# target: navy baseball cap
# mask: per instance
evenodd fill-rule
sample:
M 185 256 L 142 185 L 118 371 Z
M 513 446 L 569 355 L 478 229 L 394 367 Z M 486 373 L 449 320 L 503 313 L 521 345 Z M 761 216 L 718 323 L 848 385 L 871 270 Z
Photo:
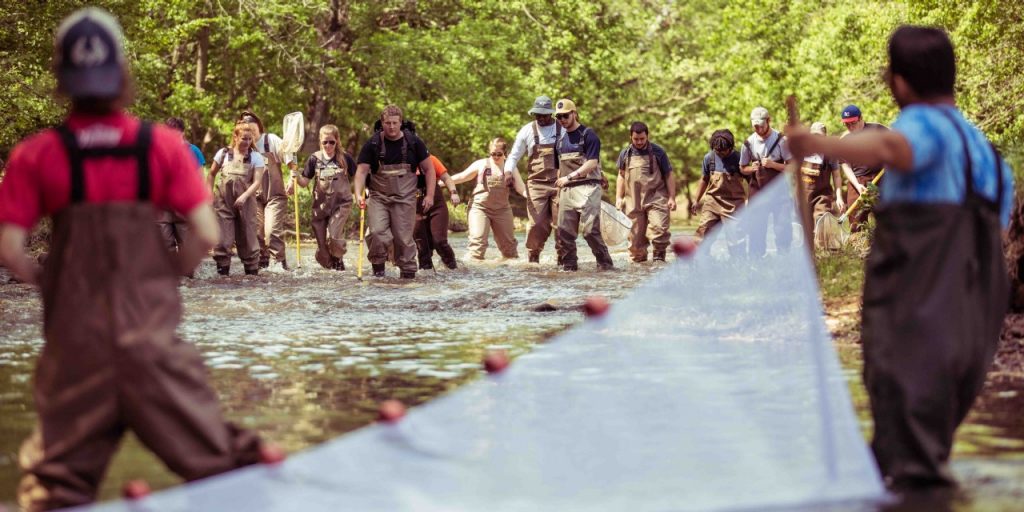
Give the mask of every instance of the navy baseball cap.
M 125 85 L 124 71 L 125 61 L 122 30 L 116 19 L 104 9 L 88 7 L 73 13 L 63 20 L 57 31 L 55 39 L 55 70 L 60 91 L 72 98 L 94 97 L 99 98 L 114 98 L 121 94 Z
M 862 115 L 860 109 L 855 105 L 849 105 L 843 109 L 842 114 L 842 120 L 844 123 L 849 122 L 855 122 L 860 120 Z

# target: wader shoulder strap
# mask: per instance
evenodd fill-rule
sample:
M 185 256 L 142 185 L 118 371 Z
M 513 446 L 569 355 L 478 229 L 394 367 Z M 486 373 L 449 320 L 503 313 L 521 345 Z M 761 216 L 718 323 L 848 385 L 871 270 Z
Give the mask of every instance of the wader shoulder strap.
M 150 178 L 149 155 L 152 137 L 152 125 L 147 122 L 142 122 L 140 126 L 136 141 L 135 148 L 137 164 L 137 197 L 140 202 L 147 202 L 150 198 Z
M 782 139 L 782 134 L 776 131 L 776 138 L 772 145 L 768 149 L 762 157 L 769 157 L 770 159 L 771 154 L 774 150 L 780 143 Z
M 270 153 L 269 140 L 269 134 L 265 134 L 263 135 L 264 139 L 264 152 L 266 153 Z
M 747 149 L 748 153 L 750 156 L 751 164 L 756 158 L 756 156 L 752 149 L 752 147 L 748 139 L 743 141 L 743 146 Z
M 84 198 L 84 187 L 83 158 L 75 135 L 65 123 L 56 128 L 61 140 L 67 154 L 71 176 L 71 203 L 80 203 Z
M 126 158 L 130 157 L 136 159 L 137 177 L 137 200 L 142 201 L 148 201 L 150 197 L 150 184 L 149 153 L 152 137 L 152 125 L 147 122 L 141 122 L 134 146 L 121 146 L 97 148 L 81 148 L 73 131 L 65 124 L 60 125 L 56 129 L 68 156 L 71 176 L 71 203 L 83 202 L 85 196 L 84 183 L 84 169 L 83 162 L 88 159 L 104 157 Z
M 540 137 L 538 125 L 537 121 L 532 122 L 534 141 L 534 145 L 535 151 L 537 146 L 539 146 L 540 142 Z

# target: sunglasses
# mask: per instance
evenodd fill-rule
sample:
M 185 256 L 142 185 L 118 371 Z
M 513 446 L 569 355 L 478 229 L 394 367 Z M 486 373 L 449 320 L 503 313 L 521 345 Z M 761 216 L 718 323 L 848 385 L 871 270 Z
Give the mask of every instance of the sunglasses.
M 501 152 L 493 152 L 489 154 L 491 155 L 489 156 L 496 158 L 505 156 L 505 154 Z
M 324 145 L 335 145 L 336 143 L 336 141 L 332 140 L 324 140 L 326 141 L 321 141 L 321 144 Z
M 556 119 L 561 120 L 569 118 L 571 114 L 569 113 L 565 113 L 561 114 L 556 114 L 555 117 Z

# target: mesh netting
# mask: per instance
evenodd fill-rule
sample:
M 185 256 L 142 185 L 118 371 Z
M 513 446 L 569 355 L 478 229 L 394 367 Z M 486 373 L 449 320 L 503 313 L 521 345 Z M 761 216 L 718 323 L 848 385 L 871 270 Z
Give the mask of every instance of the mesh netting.
M 397 425 L 373 425 L 290 458 L 281 467 L 253 467 L 153 495 L 144 503 L 154 510 L 249 510 L 570 511 L 615 510 L 644 511 L 820 508 L 823 503 L 875 500 L 883 494 L 881 482 L 857 425 L 842 372 L 824 325 L 815 276 L 795 224 L 793 246 L 787 253 L 776 249 L 772 229 L 763 223 L 773 204 L 792 201 L 785 180 L 779 179 L 743 210 L 736 221 L 711 234 L 692 259 L 676 261 L 617 304 L 602 319 L 588 321 L 518 359 L 502 374 L 487 377 L 413 410 Z M 768 229 L 768 256 L 744 255 L 748 236 L 758 229 Z M 103 510 L 128 510 L 126 504 L 108 504 Z

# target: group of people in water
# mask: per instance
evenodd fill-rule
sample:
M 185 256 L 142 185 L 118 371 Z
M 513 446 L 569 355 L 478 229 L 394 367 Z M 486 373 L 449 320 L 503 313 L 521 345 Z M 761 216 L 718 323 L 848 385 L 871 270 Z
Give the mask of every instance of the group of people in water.
M 207 178 L 222 232 L 213 256 L 220 274 L 229 275 L 233 246 L 247 274 L 255 274 L 274 263 L 286 270 L 284 220 L 293 187 L 313 184 L 312 229 L 317 242 L 316 261 L 326 269 L 345 270 L 346 225 L 354 203 L 365 210 L 368 257 L 374 276 L 385 276 L 385 262 L 392 261 L 403 278 L 414 278 L 417 270 L 433 268 L 432 254 L 436 251 L 447 268 L 459 265 L 447 238 L 449 219 L 442 185 L 448 189 L 451 203 L 461 203 L 456 184 L 474 182 L 468 217 L 469 231 L 466 259 L 484 260 L 490 234 L 505 260 L 519 257 L 510 197 L 514 193 L 525 197 L 531 221 L 526 243 L 530 262 L 537 263 L 553 228 L 558 265 L 569 272 L 579 269 L 575 242 L 581 231 L 603 270 L 614 266 L 600 229 L 601 200 L 608 183 L 599 166 L 601 142 L 594 130 L 581 124 L 574 102 L 565 98 L 556 102 L 542 95 L 528 112 L 535 118 L 521 129 L 512 146 L 500 136 L 488 142 L 488 154 L 453 176 L 429 150 L 398 106 L 384 107 L 374 133 L 354 158 L 341 150 L 339 128 L 330 124 L 318 128 L 319 148 L 300 169 L 293 154 L 283 153 L 280 137 L 266 132 L 258 115 L 242 111 L 234 127 L 230 145 L 216 152 Z M 669 241 L 669 211 L 675 209 L 675 184 L 665 151 L 648 140 L 648 127 L 641 122 L 631 125 L 632 143 L 621 154 L 617 204 L 635 220 L 630 251 L 635 262 L 647 260 L 647 245 L 654 243 L 653 259 L 663 261 Z M 164 228 L 167 247 L 173 250 L 182 242 L 177 230 Z M 526 154 L 529 172 L 525 183 L 517 169 L 518 161 Z M 284 176 L 282 167 L 291 168 L 291 178 Z
M 455 185 L 474 182 L 468 213 L 468 247 L 465 260 L 484 260 L 491 235 L 503 259 L 517 259 L 519 254 L 510 198 L 514 193 L 524 197 L 530 222 L 525 242 L 528 261 L 536 264 L 553 230 L 557 265 L 564 271 L 578 271 L 576 241 L 581 233 L 594 254 L 598 270 L 614 266 L 601 232 L 602 198 L 609 185 L 600 167 L 601 140 L 593 129 L 582 124 L 574 101 L 539 96 L 528 112 L 534 119 L 520 128 L 512 144 L 498 136 L 488 143 L 488 154 L 454 175 L 428 149 L 400 108 L 391 104 L 382 111 L 373 134 L 354 158 L 342 150 L 339 128 L 329 124 L 318 129 L 319 148 L 300 169 L 294 153 L 282 152 L 282 138 L 266 131 L 260 118 L 250 110 L 240 113 L 232 134 L 231 145 L 216 152 L 208 177 L 221 227 L 221 240 L 214 252 L 218 273 L 228 276 L 233 245 L 248 275 L 273 263 L 286 270 L 285 218 L 294 186 L 312 186 L 312 230 L 317 243 L 316 261 L 325 268 L 345 271 L 346 229 L 353 203 L 366 210 L 368 255 L 374 276 L 384 276 L 386 261 L 394 262 L 403 278 L 413 278 L 418 270 L 432 269 L 434 251 L 450 270 L 459 265 L 448 239 L 449 215 L 443 188 L 454 205 L 463 202 Z M 700 217 L 696 238 L 702 239 L 721 222 L 731 220 L 747 200 L 779 176 L 793 157 L 782 134 L 772 127 L 770 112 L 762 106 L 751 111 L 752 132 L 738 147 L 730 129 L 716 130 L 711 136 L 692 213 Z M 629 128 L 630 144 L 618 154 L 614 206 L 630 219 L 629 252 L 632 262 L 646 262 L 651 248 L 653 261 L 665 261 L 670 239 L 671 212 L 677 209 L 675 172 L 665 150 L 651 140 L 647 124 L 635 121 Z M 802 158 L 800 173 L 814 217 L 843 211 L 882 171 L 881 167 L 856 166 L 819 154 Z M 761 256 L 767 252 L 767 217 L 763 227 L 729 242 L 731 253 Z M 793 214 L 785 202 L 772 210 L 776 248 L 784 252 L 791 245 Z M 851 105 L 843 109 L 842 120 L 850 134 L 865 129 L 887 129 L 881 125 L 865 123 L 857 106 Z M 180 242 L 175 229 L 163 229 L 168 247 L 174 249 Z M 813 123 L 811 133 L 827 135 L 824 122 Z M 527 178 L 523 180 L 517 165 L 526 156 Z M 845 202 L 842 192 L 844 174 L 849 185 Z M 851 218 L 855 230 L 862 217 L 857 216 Z M 174 127 L 182 122 L 174 117 L 167 122 Z

